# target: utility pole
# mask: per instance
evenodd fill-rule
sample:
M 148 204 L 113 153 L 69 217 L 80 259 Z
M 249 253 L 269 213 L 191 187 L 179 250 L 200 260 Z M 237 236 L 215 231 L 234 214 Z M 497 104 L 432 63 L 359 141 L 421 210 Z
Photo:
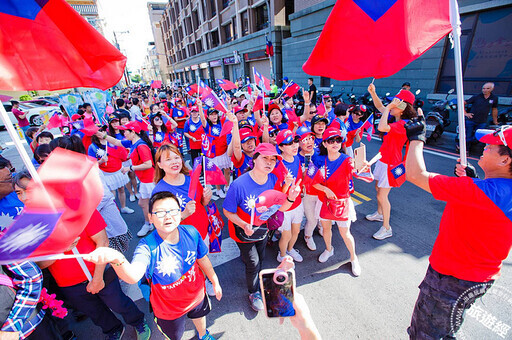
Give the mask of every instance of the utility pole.
M 120 32 L 113 31 L 113 33 L 115 41 L 115 45 L 118 50 L 121 50 L 118 42 L 116 33 L 123 34 L 127 34 L 130 32 L 128 31 L 118 31 Z M 129 86 L 130 84 L 130 80 L 128 76 L 127 70 L 126 66 L 123 72 L 123 73 L 125 80 L 126 85 Z

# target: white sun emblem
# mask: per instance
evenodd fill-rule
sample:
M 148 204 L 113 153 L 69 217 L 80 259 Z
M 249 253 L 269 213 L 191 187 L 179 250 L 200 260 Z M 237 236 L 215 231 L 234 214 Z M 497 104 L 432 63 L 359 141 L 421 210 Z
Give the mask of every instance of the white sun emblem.
M 162 258 L 161 260 L 157 262 L 157 267 L 156 267 L 159 273 L 164 275 L 171 276 L 171 274 L 179 271 L 179 266 L 180 264 L 177 258 L 172 254 Z
M 402 167 L 397 167 L 394 171 L 395 176 L 398 177 L 402 175 L 403 173 L 403 171 Z
M 190 125 L 190 131 L 193 132 L 197 130 L 195 129 L 197 129 L 195 125 Z
M 312 177 L 314 174 L 316 169 L 315 168 L 313 165 L 310 165 L 308 168 L 308 176 Z
M 3 211 L 0 215 L 0 230 L 2 230 L 7 227 L 11 225 L 14 219 L 14 217 L 4 213 Z
M 322 166 L 319 170 L 325 179 L 326 178 L 330 175 L 330 172 L 328 168 L 324 166 Z
M 182 210 L 185 209 L 186 203 L 184 198 L 182 194 L 177 193 L 176 196 L 179 202 L 180 206 Z
M 214 167 L 214 163 L 212 161 L 208 160 L 206 163 L 206 167 L 209 169 L 215 168 Z
M 157 133 L 155 136 L 155 141 L 157 142 L 161 142 L 163 139 L 163 137 L 161 133 Z
M 104 156 L 106 152 L 104 149 L 98 148 L 96 152 L 97 157 L 99 157 L 100 158 Z
M 249 195 L 244 201 L 244 203 L 245 209 L 249 211 L 255 208 L 256 200 L 256 196 L 254 195 Z
M 212 130 L 212 134 L 216 136 L 220 135 L 220 131 L 221 132 L 219 128 L 217 127 L 213 127 Z
M 5 235 L 2 239 L 2 243 L 0 246 L 0 251 L 12 253 L 13 251 L 20 250 L 30 247 L 39 243 L 43 239 L 48 236 L 48 229 L 47 231 L 48 224 L 42 224 L 41 222 L 36 224 L 30 224 L 25 228 L 13 232 Z
M 212 107 L 215 105 L 215 104 L 212 98 L 206 98 L 208 99 L 204 99 L 206 100 L 204 101 L 207 106 Z

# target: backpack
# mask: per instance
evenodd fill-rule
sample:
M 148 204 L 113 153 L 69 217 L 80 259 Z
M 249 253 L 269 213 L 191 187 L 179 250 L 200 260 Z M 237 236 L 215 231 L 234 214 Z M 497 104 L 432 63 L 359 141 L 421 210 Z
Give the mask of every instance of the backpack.
M 139 288 L 145 300 L 149 302 L 150 300 L 151 287 L 152 279 L 152 275 L 155 267 L 156 257 L 156 249 L 158 248 L 159 244 L 156 238 L 157 233 L 156 229 L 147 236 L 145 238 L 150 250 L 151 257 L 150 260 L 149 269 L 141 279 L 138 283 Z

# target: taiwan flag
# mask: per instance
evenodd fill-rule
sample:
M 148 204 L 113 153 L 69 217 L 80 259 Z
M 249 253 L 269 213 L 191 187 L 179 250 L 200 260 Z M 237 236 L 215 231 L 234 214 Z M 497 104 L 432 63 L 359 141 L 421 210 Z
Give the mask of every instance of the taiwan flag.
M 404 163 L 400 163 L 399 165 L 393 166 L 388 165 L 388 181 L 390 186 L 393 187 L 399 187 L 405 182 L 406 178 L 406 171 Z
M 293 97 L 300 89 L 300 86 L 294 82 L 292 80 L 288 85 L 283 92 L 283 94 L 287 94 L 289 97 Z
M 272 57 L 274 55 L 274 51 L 272 43 L 267 37 L 265 37 L 266 41 L 266 48 L 265 53 L 270 57 Z
M 394 74 L 421 55 L 445 36 L 451 32 L 449 9 L 449 0 L 377 0 L 337 0 L 325 24 L 321 34 L 312 52 L 302 68 L 308 75 L 323 76 L 340 80 L 350 80 L 368 77 L 383 78 Z M 333 47 L 340 37 L 351 36 L 343 45 L 343 50 L 360 50 L 364 41 L 364 52 L 356 56 L 346 53 L 337 53 Z
M 218 79 L 216 80 L 218 84 L 224 91 L 228 91 L 234 89 L 238 88 L 237 87 L 234 83 L 228 80 L 222 79 Z
M 160 80 L 152 80 L 151 82 L 151 86 L 149 86 L 153 89 L 157 89 L 161 87 L 162 85 L 162 81 Z
M 315 164 L 311 161 L 310 161 L 307 169 L 306 170 L 306 176 L 304 176 L 304 180 L 303 184 L 308 191 L 314 184 L 320 183 L 324 181 L 324 177 L 321 172 L 319 168 L 315 166 Z
M 255 101 L 255 103 L 253 107 L 253 112 L 255 112 L 264 109 L 264 100 L 263 93 L 262 95 L 258 95 L 258 96 Z
M 100 180 L 97 162 L 86 156 L 75 152 L 57 148 L 39 169 L 40 183 L 32 181 L 28 185 L 25 209 L 5 231 L 0 237 L 0 263 L 8 263 L 34 257 L 63 253 L 83 231 L 103 196 L 103 187 Z
M 368 132 L 367 133 L 367 140 L 370 141 L 371 141 L 372 137 L 373 129 L 374 114 L 372 113 L 366 120 L 363 124 L 361 128 L 361 132 L 364 131 Z
M 227 184 L 227 182 L 221 169 L 210 159 L 205 158 L 204 160 L 205 168 L 205 184 L 212 185 L 223 185 Z
M 211 108 L 214 108 L 224 113 L 227 113 L 227 109 L 224 104 L 212 90 L 208 95 L 207 95 L 201 100 L 205 103 L 204 104 Z
M 1 0 L 0 5 L 0 89 L 13 91 L 36 90 L 55 90 L 82 87 L 99 88 L 104 90 L 117 84 L 121 78 L 126 64 L 126 58 L 75 10 L 65 0 L 27 0 L 23 1 Z
M 255 83 L 261 88 L 270 91 L 270 80 L 261 75 L 253 66 L 253 74 Z
M 210 136 L 206 134 L 202 134 L 201 139 L 202 139 L 201 148 L 203 154 L 208 158 L 214 158 L 215 156 L 215 148 L 214 137 Z
M 285 203 L 288 195 L 280 191 L 271 189 L 272 190 L 267 190 L 262 193 L 256 198 L 255 207 L 256 212 L 255 216 L 254 225 L 260 225 L 269 219 L 272 215 L 278 211 L 281 206 Z
M 50 118 L 46 127 L 50 130 L 51 129 L 55 128 L 60 127 L 62 126 L 62 122 L 61 117 L 58 113 L 59 112 L 55 111 Z

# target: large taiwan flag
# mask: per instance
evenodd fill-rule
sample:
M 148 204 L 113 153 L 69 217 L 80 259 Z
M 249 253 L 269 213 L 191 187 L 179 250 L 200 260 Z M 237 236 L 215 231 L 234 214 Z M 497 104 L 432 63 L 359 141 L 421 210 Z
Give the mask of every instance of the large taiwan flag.
M 79 87 L 88 87 L 106 89 L 115 85 L 121 79 L 126 63 L 126 58 L 64 0 L 0 0 L 0 89 L 13 91 L 26 90 L 55 90 Z
M 103 196 L 103 188 L 99 174 L 97 162 L 85 155 L 63 149 L 57 148 L 39 169 L 40 183 L 33 181 L 28 184 L 26 204 L 22 214 L 17 217 L 12 224 L 5 229 L 0 237 L 0 263 L 9 263 L 24 259 L 63 253 L 83 231 Z
M 303 66 L 303 71 L 310 75 L 323 76 L 340 80 L 350 80 L 368 77 L 383 78 L 394 74 L 421 55 L 445 36 L 452 30 L 449 13 L 449 0 L 338 0 L 327 20 L 320 36 L 309 58 Z M 363 51 L 357 54 L 345 53 L 340 53 L 341 49 L 351 51 Z M 338 45 L 339 37 L 351 37 Z

